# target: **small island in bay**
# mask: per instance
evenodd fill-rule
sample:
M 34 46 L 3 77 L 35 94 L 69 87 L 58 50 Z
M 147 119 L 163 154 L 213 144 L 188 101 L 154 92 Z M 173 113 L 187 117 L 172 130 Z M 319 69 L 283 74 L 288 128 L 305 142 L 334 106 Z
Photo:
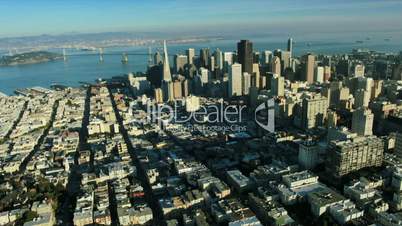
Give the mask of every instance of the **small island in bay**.
M 0 66 L 13 66 L 29 64 L 34 64 L 52 61 L 56 60 L 63 59 L 63 56 L 60 54 L 44 51 L 33 51 L 35 52 L 30 52 L 12 55 L 13 56 L 4 56 L 0 58 Z

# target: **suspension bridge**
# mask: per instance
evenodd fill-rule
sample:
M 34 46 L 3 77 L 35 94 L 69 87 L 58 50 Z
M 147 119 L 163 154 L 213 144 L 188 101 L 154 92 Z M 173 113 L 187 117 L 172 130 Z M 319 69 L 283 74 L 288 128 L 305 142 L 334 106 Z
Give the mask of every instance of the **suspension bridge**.
M 100 62 L 103 62 L 105 56 L 121 56 L 121 62 L 124 63 L 128 63 L 129 59 L 128 57 L 131 56 L 146 56 L 148 57 L 148 61 L 149 63 L 153 62 L 152 55 L 152 51 L 150 47 L 149 47 L 147 52 L 124 51 L 118 51 L 104 52 L 104 48 L 100 48 L 96 51 L 86 52 L 77 52 L 67 53 L 66 49 L 63 49 L 63 59 L 66 61 L 70 57 L 81 57 L 94 56 L 98 56 Z

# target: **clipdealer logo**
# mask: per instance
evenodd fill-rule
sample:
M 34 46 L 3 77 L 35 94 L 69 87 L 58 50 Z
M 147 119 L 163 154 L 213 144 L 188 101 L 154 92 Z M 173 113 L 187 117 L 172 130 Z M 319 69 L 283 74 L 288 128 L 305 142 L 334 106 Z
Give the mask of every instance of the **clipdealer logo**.
M 166 104 L 150 105 L 147 106 L 147 115 L 146 122 L 149 123 L 167 124 L 172 123 L 186 123 L 192 121 L 196 123 L 203 124 L 208 123 L 212 124 L 219 123 L 225 123 L 231 125 L 237 125 L 242 122 L 243 116 L 248 113 L 244 111 L 248 108 L 245 106 L 230 105 L 224 106 L 223 104 L 217 105 L 202 106 L 196 111 L 192 112 L 188 112 L 186 116 L 178 115 L 180 107 L 175 101 L 170 105 Z M 257 125 L 263 129 L 270 132 L 274 132 L 275 128 L 275 111 L 274 107 L 275 103 L 274 99 L 270 99 L 265 102 L 260 104 L 254 111 L 254 119 Z M 227 128 L 221 130 L 228 130 Z
M 275 131 L 275 103 L 274 99 L 271 98 L 265 102 L 260 104 L 255 110 L 254 114 L 255 122 L 263 129 L 272 133 Z M 261 118 L 260 114 L 261 115 L 263 116 Z

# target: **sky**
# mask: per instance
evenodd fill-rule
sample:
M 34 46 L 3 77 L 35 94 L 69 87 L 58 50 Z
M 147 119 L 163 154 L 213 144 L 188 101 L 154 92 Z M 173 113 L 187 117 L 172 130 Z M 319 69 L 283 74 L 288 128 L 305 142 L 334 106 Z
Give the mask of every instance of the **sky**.
M 217 34 L 243 32 L 262 32 L 314 33 L 365 32 L 402 32 L 402 0 L 257 0 L 141 0 L 0 0 L 0 37 L 11 37 L 47 34 L 54 35 L 76 32 L 81 33 L 110 32 L 124 31 L 135 32 L 173 32 L 189 34 Z

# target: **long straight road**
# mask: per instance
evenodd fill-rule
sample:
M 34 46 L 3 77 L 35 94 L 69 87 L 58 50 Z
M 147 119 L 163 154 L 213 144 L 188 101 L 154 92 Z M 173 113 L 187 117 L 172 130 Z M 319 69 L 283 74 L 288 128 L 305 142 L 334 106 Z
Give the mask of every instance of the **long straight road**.
M 20 166 L 19 172 L 22 173 L 24 173 L 26 169 L 27 164 L 31 161 L 32 157 L 38 152 L 44 140 L 48 134 L 50 129 L 52 126 L 56 116 L 59 100 L 55 100 L 55 101 L 52 107 L 52 111 L 50 119 L 38 141 L 31 152 L 28 155 L 23 161 Z
M 162 211 L 158 203 L 158 201 L 153 195 L 152 190 L 150 186 L 147 181 L 145 170 L 142 168 L 140 163 L 135 153 L 135 150 L 128 135 L 128 133 L 124 126 L 122 118 L 118 110 L 111 91 L 111 87 L 108 87 L 112 100 L 112 105 L 114 110 L 120 127 L 120 131 L 122 134 L 126 144 L 128 148 L 129 153 L 133 162 L 137 169 L 138 174 L 138 178 L 140 181 L 145 193 L 145 197 L 152 210 L 153 214 L 153 225 L 158 226 L 165 226 L 166 224 Z
M 58 225 L 73 225 L 74 211 L 76 204 L 77 196 L 80 190 L 81 176 L 78 165 L 79 151 L 87 149 L 87 142 L 88 134 L 87 127 L 89 123 L 90 101 L 90 87 L 88 87 L 87 90 L 84 109 L 82 125 L 79 134 L 79 145 L 74 155 L 74 165 L 71 170 L 66 188 L 66 193 L 63 198 L 62 202 L 59 206 L 56 216 Z
M 28 105 L 28 101 L 25 101 L 25 102 L 22 109 L 21 110 L 17 118 L 14 122 L 11 128 L 5 136 L 1 139 L 0 144 L 3 142 L 4 142 L 8 140 L 11 134 L 21 120 L 26 109 Z

